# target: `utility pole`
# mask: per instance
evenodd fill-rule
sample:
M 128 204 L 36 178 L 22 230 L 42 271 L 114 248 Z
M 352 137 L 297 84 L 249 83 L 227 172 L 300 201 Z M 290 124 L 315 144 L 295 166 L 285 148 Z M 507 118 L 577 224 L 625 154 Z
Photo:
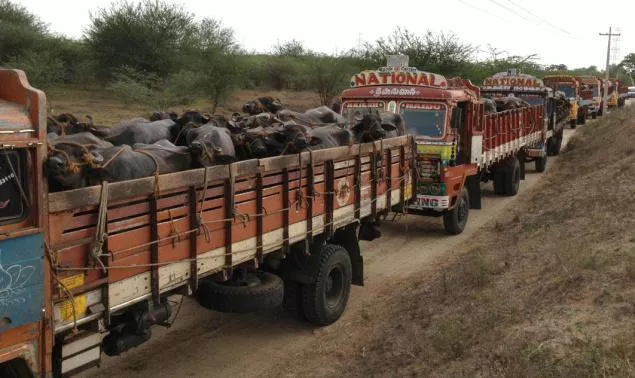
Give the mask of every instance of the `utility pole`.
M 613 28 L 609 27 L 609 33 L 599 33 L 600 36 L 608 36 L 607 56 L 606 61 L 605 77 L 604 84 L 604 94 L 602 104 L 602 114 L 606 114 L 608 95 L 608 86 L 609 74 L 610 64 L 611 42 L 611 38 L 615 36 L 621 36 L 621 33 L 612 33 L 612 29 Z

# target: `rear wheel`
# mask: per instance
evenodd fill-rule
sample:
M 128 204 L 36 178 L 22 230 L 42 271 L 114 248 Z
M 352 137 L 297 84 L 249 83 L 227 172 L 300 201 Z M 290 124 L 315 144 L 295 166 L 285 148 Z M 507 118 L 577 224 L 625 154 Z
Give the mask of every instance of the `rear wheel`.
M 547 162 L 547 156 L 545 155 L 544 157 L 536 158 L 535 162 L 535 166 L 536 172 L 541 173 L 545 171 L 546 170 Z
M 596 119 L 598 115 L 598 113 L 596 112 L 592 112 L 591 114 L 591 118 L 594 119 Z
M 450 234 L 457 235 L 463 232 L 466 226 L 468 220 L 470 203 L 469 202 L 469 198 L 468 191 L 464 188 L 457 198 L 454 208 L 445 212 L 443 218 L 445 230 Z
M 323 326 L 331 324 L 341 317 L 346 307 L 350 294 L 352 279 L 352 266 L 348 252 L 342 246 L 331 244 L 325 244 L 320 251 L 320 257 L 316 272 L 315 280 L 313 284 L 302 285 L 302 309 L 305 319 L 314 324 Z
M 575 119 L 571 119 L 570 122 L 570 127 L 573 129 L 575 129 L 577 125 L 577 120 Z
M 517 194 L 519 190 L 520 182 L 520 163 L 518 159 L 514 157 L 511 167 L 505 172 L 504 189 L 504 195 L 509 196 L 513 196 Z

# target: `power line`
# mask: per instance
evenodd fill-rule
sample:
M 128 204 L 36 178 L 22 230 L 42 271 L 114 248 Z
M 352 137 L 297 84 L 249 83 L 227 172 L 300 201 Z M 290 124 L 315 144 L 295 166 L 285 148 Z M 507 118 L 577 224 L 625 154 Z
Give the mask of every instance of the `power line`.
M 483 13 L 487 14 L 491 16 L 507 23 L 512 24 L 510 21 L 495 14 L 483 9 L 479 7 L 477 7 L 462 0 L 457 0 L 461 3 L 479 11 Z
M 512 0 L 508 0 L 508 2 L 514 5 L 518 8 L 526 12 L 544 24 L 545 24 L 570 36 L 578 38 L 577 36 L 562 28 L 549 22 L 530 11 L 530 10 L 523 7 Z

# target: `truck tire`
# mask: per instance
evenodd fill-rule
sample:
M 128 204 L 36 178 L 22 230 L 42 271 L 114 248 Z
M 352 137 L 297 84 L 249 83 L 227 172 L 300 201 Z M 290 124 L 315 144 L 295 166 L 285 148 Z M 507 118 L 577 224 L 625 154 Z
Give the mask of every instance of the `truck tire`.
M 505 179 L 506 173 L 504 170 L 500 169 L 496 169 L 493 176 L 493 183 L 494 193 L 497 195 L 504 195 L 505 193 Z
M 592 112 L 591 114 L 591 118 L 594 119 L 596 119 L 598 115 L 598 113 L 596 112 Z
M 302 285 L 302 309 L 306 320 L 313 324 L 321 326 L 329 325 L 338 320 L 345 310 L 350 295 L 352 278 L 352 267 L 350 257 L 346 249 L 341 246 L 332 244 L 325 244 L 321 249 L 317 268 L 315 272 L 315 283 Z
M 545 155 L 544 157 L 536 158 L 535 163 L 535 168 L 536 172 L 541 173 L 545 171 L 546 170 L 547 162 L 547 156 Z
M 558 139 L 556 135 L 553 135 L 552 137 L 548 139 L 546 143 L 547 149 L 547 155 L 552 156 L 557 155 L 556 151 L 557 147 Z
M 518 193 L 520 184 L 520 163 L 518 159 L 514 157 L 511 167 L 505 171 L 504 190 L 504 195 L 509 196 L 514 196 Z
M 221 283 L 211 280 L 204 280 L 200 282 L 199 287 L 196 293 L 196 300 L 202 307 L 219 312 L 238 313 L 248 313 L 271 309 L 280 307 L 283 303 L 284 289 L 284 285 L 282 279 L 278 276 L 269 272 L 257 271 L 259 272 L 250 273 L 247 280 L 233 280 Z
M 468 191 L 464 188 L 456 200 L 456 204 L 453 209 L 445 212 L 443 217 L 444 227 L 447 233 L 453 235 L 457 235 L 463 232 L 467 224 L 469 213 L 470 203 Z
M 568 122 L 570 122 L 570 127 L 571 129 L 575 129 L 577 125 L 577 119 L 572 119 Z

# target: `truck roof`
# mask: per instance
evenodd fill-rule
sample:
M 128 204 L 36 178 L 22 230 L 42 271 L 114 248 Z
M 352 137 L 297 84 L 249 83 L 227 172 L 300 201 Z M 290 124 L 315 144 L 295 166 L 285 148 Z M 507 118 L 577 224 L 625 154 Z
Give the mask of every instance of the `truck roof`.
M 577 78 L 581 83 L 586 84 L 597 84 L 603 81 L 603 80 L 595 76 L 576 76 L 576 80 Z
M 558 74 L 560 75 L 547 75 L 542 78 L 543 82 L 550 82 L 569 83 L 575 83 L 577 82 L 576 77 L 572 76 L 574 75 Z
M 474 86 L 470 81 L 459 78 L 446 79 L 443 75 L 418 70 L 414 67 L 394 67 L 389 66 L 371 70 L 365 70 L 353 75 L 350 80 L 351 88 L 344 90 L 341 96 L 343 100 L 347 98 L 357 98 L 370 99 L 387 98 L 435 99 L 440 100 L 451 99 L 478 98 L 480 93 L 478 87 Z

